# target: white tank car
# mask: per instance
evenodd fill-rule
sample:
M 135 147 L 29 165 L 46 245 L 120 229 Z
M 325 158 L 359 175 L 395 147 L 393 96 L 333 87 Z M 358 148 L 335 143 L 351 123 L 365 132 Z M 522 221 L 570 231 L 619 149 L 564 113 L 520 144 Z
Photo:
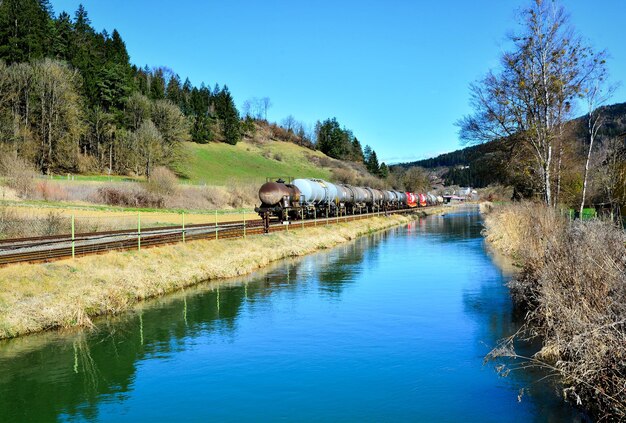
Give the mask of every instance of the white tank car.
M 319 179 L 295 179 L 292 184 L 296 186 L 300 191 L 301 194 L 300 199 L 301 203 L 319 204 L 339 202 L 339 190 L 337 186 L 329 182 Z

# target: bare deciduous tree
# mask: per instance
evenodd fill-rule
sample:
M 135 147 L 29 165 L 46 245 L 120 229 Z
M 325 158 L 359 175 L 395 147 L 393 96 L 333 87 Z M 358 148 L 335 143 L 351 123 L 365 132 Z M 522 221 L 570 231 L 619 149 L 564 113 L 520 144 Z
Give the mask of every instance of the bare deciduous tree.
M 281 121 L 281 126 L 288 131 L 295 132 L 297 122 L 293 115 L 290 115 Z
M 591 72 L 592 77 L 586 83 L 583 90 L 583 95 L 586 102 L 587 110 L 587 116 L 586 120 L 587 126 L 587 136 L 588 146 L 584 169 L 582 196 L 579 211 L 581 217 L 582 215 L 586 198 L 590 161 L 595 141 L 599 131 L 604 123 L 605 117 L 601 107 L 612 95 L 616 87 L 614 86 L 605 87 L 606 77 L 607 72 L 603 55 L 599 55 L 595 60 L 597 62 Z
M 270 107 L 273 105 L 269 97 L 262 97 L 260 101 L 263 112 L 264 118 L 267 122 L 267 113 Z
M 245 101 L 244 102 L 242 106 L 242 116 L 245 118 L 252 117 L 252 101 L 249 99 Z
M 66 64 L 48 59 L 35 63 L 34 68 L 36 83 L 37 116 L 38 124 L 36 128 L 36 132 L 40 145 L 38 160 L 39 169 L 47 174 L 55 164 L 67 168 L 74 168 L 79 150 L 79 139 L 85 128 L 80 107 L 80 100 L 78 91 L 79 75 L 77 71 L 69 68 Z
M 573 102 L 577 99 L 583 85 L 593 75 L 589 71 L 594 62 L 595 53 L 582 42 L 569 25 L 569 19 L 563 8 L 552 2 L 537 0 L 522 13 L 522 31 L 511 37 L 513 51 L 503 53 L 501 61 L 502 70 L 497 73 L 491 71 L 482 81 L 471 85 L 471 103 L 476 111 L 474 115 L 464 117 L 458 123 L 461 137 L 467 140 L 481 142 L 504 139 L 513 136 L 529 145 L 534 158 L 536 170 L 541 177 L 544 202 L 549 205 L 553 204 L 552 188 L 551 184 L 555 143 L 563 131 L 563 126 L 571 115 Z
M 152 121 L 148 119 L 141 124 L 138 130 L 134 133 L 134 137 L 138 154 L 138 158 L 143 162 L 146 178 L 150 180 L 151 171 L 152 167 L 160 163 L 163 154 L 162 145 L 163 141 L 160 133 Z

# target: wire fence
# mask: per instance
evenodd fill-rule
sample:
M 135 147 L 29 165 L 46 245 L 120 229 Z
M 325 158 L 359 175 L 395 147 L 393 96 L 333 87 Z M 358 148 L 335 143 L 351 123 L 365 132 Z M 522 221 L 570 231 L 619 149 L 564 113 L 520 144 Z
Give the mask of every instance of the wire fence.
M 61 235 L 78 234 L 87 234 L 101 232 L 156 228 L 180 227 L 185 225 L 212 224 L 219 224 L 244 220 L 251 221 L 260 219 L 252 210 L 219 210 L 196 212 L 100 212 L 96 213 L 79 209 L 74 210 L 34 209 L 15 207 L 0 207 L 0 240 Z
M 128 230 L 102 231 L 78 234 L 75 215 L 70 217 L 71 230 L 70 234 L 55 235 L 16 239 L 0 240 L 0 266 L 21 262 L 40 262 L 112 251 L 141 250 L 146 247 L 153 247 L 200 239 L 211 240 L 242 238 L 252 235 L 284 231 L 289 231 L 291 226 L 295 229 L 303 229 L 308 227 L 323 226 L 380 216 L 381 212 L 329 217 L 286 222 L 275 222 L 266 227 L 261 219 L 246 220 L 246 211 L 239 212 L 215 212 L 214 222 L 187 225 L 184 214 L 180 215 L 182 225 L 169 227 L 144 227 L 141 213 L 137 214 L 137 226 Z M 413 212 L 410 209 L 387 212 L 391 214 Z M 231 220 L 240 216 L 241 220 Z

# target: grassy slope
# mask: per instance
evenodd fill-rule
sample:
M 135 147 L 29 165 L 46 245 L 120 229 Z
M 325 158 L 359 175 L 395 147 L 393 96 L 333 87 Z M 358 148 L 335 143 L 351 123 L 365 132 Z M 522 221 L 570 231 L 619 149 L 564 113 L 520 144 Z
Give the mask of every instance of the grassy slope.
M 323 153 L 305 148 L 289 142 L 266 140 L 259 144 L 244 140 L 234 146 L 216 142 L 207 144 L 185 143 L 184 148 L 187 158 L 181 167 L 182 172 L 187 177 L 185 182 L 192 184 L 223 185 L 234 182 L 244 182 L 263 183 L 267 177 L 301 177 L 330 178 L 331 172 L 329 168 L 322 167 L 311 161 L 310 157 L 324 158 L 328 159 Z M 86 182 L 133 182 L 144 181 L 143 177 L 115 175 L 78 174 L 80 175 L 55 175 L 50 178 L 56 181 L 71 183 L 75 181 Z
M 185 149 L 189 156 L 188 166 L 186 166 L 186 172 L 190 182 L 195 184 L 223 185 L 233 182 L 248 182 L 263 183 L 267 177 L 308 177 L 329 178 L 331 170 L 314 165 L 309 158 L 310 156 L 325 157 L 322 153 L 304 148 L 291 143 L 276 141 L 266 141 L 261 144 L 255 144 L 245 141 L 233 146 L 222 143 L 199 144 L 191 143 L 185 143 Z M 279 161 L 274 157 L 280 157 Z

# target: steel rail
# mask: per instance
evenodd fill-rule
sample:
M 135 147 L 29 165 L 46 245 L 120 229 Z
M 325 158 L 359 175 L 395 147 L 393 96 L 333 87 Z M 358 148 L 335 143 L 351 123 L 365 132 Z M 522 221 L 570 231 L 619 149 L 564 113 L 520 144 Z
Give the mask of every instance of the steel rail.
M 105 253 L 111 251 L 121 251 L 136 250 L 138 246 L 138 238 L 141 237 L 141 248 L 149 248 L 183 242 L 183 229 L 185 242 L 197 240 L 231 239 L 264 234 L 263 220 L 248 220 L 219 223 L 186 225 L 185 227 L 177 226 L 142 228 L 141 233 L 136 230 L 118 230 L 76 234 L 73 239 L 69 234 L 13 239 L 0 241 L 0 266 L 23 262 L 33 263 L 72 258 L 72 251 L 75 257 Z M 385 216 L 384 212 L 376 212 L 343 216 L 289 221 L 286 225 L 275 220 L 270 225 L 270 232 L 290 231 L 304 228 L 334 224 L 380 216 Z M 418 209 L 387 210 L 386 215 L 411 213 Z

